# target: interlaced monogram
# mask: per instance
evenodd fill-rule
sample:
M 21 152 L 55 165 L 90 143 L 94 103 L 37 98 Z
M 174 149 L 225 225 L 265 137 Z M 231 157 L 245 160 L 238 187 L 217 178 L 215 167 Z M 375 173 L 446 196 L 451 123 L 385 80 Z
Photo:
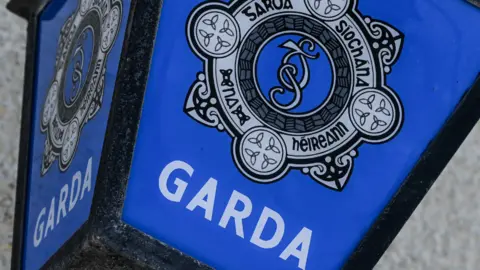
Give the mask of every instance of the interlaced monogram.
M 271 89 L 269 93 L 271 101 L 278 109 L 286 111 L 292 110 L 301 104 L 302 100 L 302 93 L 308 84 L 310 77 L 310 70 L 307 59 L 311 59 L 315 60 L 320 57 L 320 53 L 312 54 L 316 48 L 316 44 L 311 40 L 306 38 L 301 40 L 298 44 L 291 40 L 285 42 L 279 47 L 289 49 L 289 52 L 283 57 L 281 66 L 278 71 L 278 76 L 281 86 L 278 86 Z M 287 104 L 280 104 L 276 97 L 276 93 L 283 94 L 287 91 L 295 93 L 293 99 Z M 300 57 L 301 64 L 301 70 L 294 64 L 290 63 L 291 59 L 296 56 Z M 299 71 L 303 71 L 302 77 L 298 80 L 297 76 Z M 308 45 L 307 52 L 304 49 L 305 45 Z
M 76 60 L 74 64 L 74 69 L 72 75 L 72 93 L 69 102 L 73 103 L 77 94 L 81 87 L 81 84 L 83 76 L 84 58 L 84 54 L 83 43 L 80 43 L 75 50 L 74 55 L 73 57 L 77 59 Z M 86 38 L 86 34 L 84 32 L 82 40 Z

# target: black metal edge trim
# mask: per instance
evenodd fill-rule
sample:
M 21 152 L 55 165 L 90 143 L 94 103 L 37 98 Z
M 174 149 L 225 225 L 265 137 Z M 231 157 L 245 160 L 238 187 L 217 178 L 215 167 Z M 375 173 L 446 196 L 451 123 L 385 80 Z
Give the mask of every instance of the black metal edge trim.
M 40 269 L 71 269 L 67 266 L 72 263 L 72 258 L 79 254 L 87 252 L 90 247 L 88 245 L 88 238 L 90 235 L 89 230 L 85 222 L 73 235 L 73 236 L 68 239 L 47 261 Z
M 28 0 L 11 0 L 7 5 L 7 9 L 15 14 L 24 18 L 28 21 L 27 31 L 25 64 L 24 71 L 24 85 L 22 107 L 20 132 L 19 151 L 17 170 L 16 192 L 14 221 L 11 258 L 11 270 L 23 269 L 24 241 L 24 235 L 26 216 L 26 210 L 28 194 L 28 179 L 30 166 L 31 148 L 31 135 L 33 122 L 35 90 L 37 59 L 37 46 L 38 22 L 40 14 L 52 0 L 38 0 L 34 1 Z
M 395 195 L 367 233 L 343 267 L 344 270 L 372 269 L 376 264 L 405 224 L 456 152 L 467 137 L 480 118 L 480 73 L 473 86 L 466 92 L 450 117 L 441 130 L 428 146 L 413 169 L 407 177 Z
M 28 20 L 26 46 L 26 51 L 24 74 L 24 84 L 21 121 L 19 151 L 17 170 L 16 192 L 13 234 L 11 258 L 11 269 L 16 270 L 23 269 L 23 262 L 25 234 L 26 210 L 28 195 L 28 179 L 29 175 L 31 151 L 31 136 L 33 121 L 35 89 L 37 61 L 37 46 L 38 22 L 40 14 L 51 1 L 51 0 L 30 1 L 10 1 L 7 5 L 8 10 Z
M 468 0 L 466 1 L 473 5 L 480 8 L 480 0 Z
M 131 27 L 130 43 L 126 50 L 128 60 L 123 63 L 118 74 L 117 89 L 113 101 L 106 136 L 105 146 L 95 189 L 91 216 L 89 221 L 93 234 L 97 236 L 110 248 L 140 264 L 144 264 L 153 269 L 209 269 L 209 267 L 175 249 L 168 246 L 123 222 L 121 218 L 135 145 L 138 130 L 143 106 L 144 96 L 150 74 L 150 68 L 162 9 L 164 1 L 155 1 L 141 0 L 137 5 L 138 13 L 146 15 L 136 17 Z
M 57 264 L 50 269 L 66 270 L 64 269 L 99 269 L 97 270 L 111 269 L 120 270 L 145 269 L 145 266 L 126 257 L 121 255 L 117 251 L 110 248 L 100 241 L 100 239 L 95 237 L 91 237 L 86 241 L 84 242 L 81 249 L 73 255 L 71 260 L 66 264 Z
M 50 2 L 52 0 L 11 0 L 7 3 L 6 7 L 9 11 L 17 15 L 18 16 L 30 21 L 31 16 L 35 16 L 38 15 L 40 10 L 43 10 L 44 6 Z
M 145 269 L 158 269 L 163 270 L 167 269 L 176 270 L 210 270 L 212 268 L 172 247 L 169 246 L 131 226 L 122 222 L 118 223 L 106 230 L 102 236 L 105 240 L 106 245 L 125 257 L 129 257 L 139 265 L 145 266 Z
M 129 258 L 129 256 L 124 256 L 104 243 L 104 239 L 89 233 L 90 231 L 87 223 L 85 223 L 64 246 L 56 253 L 48 261 L 41 269 L 55 270 L 74 269 L 126 269 L 145 269 L 144 265 Z
M 34 12 L 25 14 L 28 20 L 24 74 L 24 84 L 20 133 L 19 152 L 17 170 L 17 176 L 14 220 L 13 237 L 11 260 L 11 269 L 21 269 L 23 264 L 23 254 L 26 201 L 28 194 L 28 179 L 30 164 L 31 145 L 30 142 L 32 126 L 32 118 L 34 111 L 33 107 L 35 76 L 37 45 L 37 34 L 38 18 L 41 8 L 37 8 Z
M 129 175 L 131 162 L 142 108 L 144 95 L 150 70 L 150 64 L 153 52 L 158 22 L 162 1 L 142 0 L 137 0 L 132 3 L 131 9 L 135 9 L 135 15 L 128 27 L 128 34 L 125 38 L 125 45 L 117 76 L 116 85 L 112 101 L 102 154 L 93 199 L 89 222 L 95 231 L 101 233 L 107 227 L 121 218 L 121 212 L 118 210 L 123 208 L 123 200 Z

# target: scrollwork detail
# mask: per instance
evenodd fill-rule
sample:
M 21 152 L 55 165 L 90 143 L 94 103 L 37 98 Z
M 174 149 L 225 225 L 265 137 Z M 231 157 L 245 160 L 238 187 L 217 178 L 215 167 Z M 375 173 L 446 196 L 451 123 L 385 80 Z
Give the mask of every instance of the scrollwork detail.
M 341 191 L 345 186 L 352 172 L 353 167 L 354 163 L 354 159 L 357 155 L 356 151 L 353 150 L 348 153 L 335 156 L 327 156 L 322 160 L 309 167 L 304 169 L 302 173 L 307 174 L 315 180 L 323 185 L 328 187 L 332 189 Z
M 368 31 L 372 39 L 371 44 L 372 44 L 372 48 L 377 55 L 378 55 L 384 71 L 387 73 L 391 73 L 391 66 L 396 62 L 399 57 L 403 44 L 403 34 L 389 25 L 380 21 L 375 21 L 367 17 L 365 20 L 368 26 Z
M 221 117 L 220 112 L 216 105 L 218 104 L 218 99 L 208 86 L 205 81 L 205 74 L 200 72 L 197 76 L 197 79 L 191 87 L 189 96 L 186 101 L 185 108 L 185 112 L 187 113 L 197 121 L 207 126 L 216 127 L 220 132 L 225 130 L 224 122 Z

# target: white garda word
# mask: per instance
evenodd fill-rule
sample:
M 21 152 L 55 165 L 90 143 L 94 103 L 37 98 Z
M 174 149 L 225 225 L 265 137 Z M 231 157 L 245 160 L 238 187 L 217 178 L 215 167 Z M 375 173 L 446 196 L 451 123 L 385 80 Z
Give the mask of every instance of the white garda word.
M 44 238 L 48 237 L 48 233 L 53 231 L 59 224 L 64 217 L 73 210 L 77 203 L 83 199 L 85 194 L 91 191 L 91 181 L 92 159 L 91 157 L 88 161 L 86 170 L 83 179 L 82 177 L 82 173 L 79 171 L 74 174 L 70 183 L 65 184 L 60 190 L 60 192 L 57 203 L 56 197 L 52 197 L 49 207 L 43 207 L 37 217 L 33 239 L 34 247 L 38 247 Z
M 265 206 L 250 238 L 250 242 L 259 247 L 265 249 L 271 249 L 276 247 L 282 242 L 285 231 L 285 222 L 279 213 Z M 235 190 L 234 189 L 218 225 L 225 229 L 229 224 L 235 226 L 236 235 L 245 239 L 243 220 L 247 219 L 251 214 L 253 209 L 253 204 L 249 197 Z M 187 173 L 192 178 L 194 170 L 190 165 L 182 161 L 173 161 L 164 168 L 159 177 L 159 189 L 163 196 L 170 201 L 175 202 L 181 202 L 188 185 L 187 181 L 177 178 L 172 182 L 176 186 L 175 190 L 170 190 L 166 187 L 172 184 L 167 183 L 172 173 L 180 170 Z M 212 221 L 218 182 L 215 178 L 210 178 L 190 201 L 186 207 L 188 210 L 193 211 L 197 208 L 201 208 L 205 211 L 204 218 L 209 221 Z M 281 259 L 286 260 L 292 256 L 298 259 L 298 267 L 305 270 L 307 262 L 312 233 L 310 229 L 304 227 L 288 245 L 279 256 Z M 275 233 L 268 240 L 261 237 L 268 221 L 273 221 L 275 224 Z M 236 207 L 239 205 L 243 205 L 243 207 Z M 241 208 L 241 210 L 236 209 Z

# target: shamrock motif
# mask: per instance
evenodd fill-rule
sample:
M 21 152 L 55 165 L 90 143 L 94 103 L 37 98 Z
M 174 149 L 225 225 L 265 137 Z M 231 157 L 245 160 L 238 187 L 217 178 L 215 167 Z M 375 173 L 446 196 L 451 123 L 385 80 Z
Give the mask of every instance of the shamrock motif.
M 114 8 L 108 15 L 102 27 L 103 29 L 102 49 L 106 49 L 113 43 L 111 42 L 115 39 L 116 33 L 117 28 L 118 30 L 118 25 L 120 21 L 120 11 L 118 8 Z
M 384 121 L 379 119 L 378 117 L 374 115 L 373 118 L 374 119 L 372 124 L 371 126 L 371 130 L 375 130 L 379 127 L 382 127 L 387 125 L 387 122 Z
M 271 137 L 269 141 L 269 146 L 264 150 L 269 151 L 273 151 L 275 153 L 280 154 L 281 152 L 279 148 L 275 145 L 275 141 L 273 137 Z
M 353 116 L 356 122 L 365 132 L 378 134 L 386 131 L 394 119 L 393 116 L 393 108 L 387 96 L 376 90 L 371 90 L 363 93 L 355 100 L 353 110 Z
M 327 4 L 328 3 L 326 10 L 325 8 L 325 14 L 329 14 L 333 11 L 336 11 L 341 10 L 341 7 L 335 4 L 333 4 L 331 0 L 327 0 Z
M 248 156 L 250 156 L 250 161 L 251 165 L 255 166 L 254 165 L 256 164 L 257 158 L 260 154 L 260 152 L 258 151 L 254 152 L 253 150 L 246 148 L 245 151 Z
M 228 20 L 225 20 L 224 23 L 223 28 L 218 32 L 223 33 L 225 33 L 230 36 L 233 37 L 234 37 L 234 33 L 233 30 L 230 29 L 230 24 Z
M 217 36 L 217 44 L 215 48 L 215 52 L 216 50 L 217 52 L 221 50 L 221 49 L 225 47 L 229 47 L 232 45 L 228 42 L 223 40 L 222 39 L 220 36 Z
M 201 35 L 204 39 L 203 41 L 205 46 L 209 46 L 209 45 L 211 41 L 211 38 L 215 35 L 212 33 L 208 33 L 204 30 L 203 29 L 199 29 L 200 36 Z
M 238 43 L 239 41 L 238 24 L 234 18 L 231 15 L 224 11 L 217 10 L 213 11 L 207 12 L 198 18 L 198 24 L 196 23 L 195 35 L 197 40 L 195 44 L 200 45 L 202 51 L 211 56 L 223 56 L 231 52 Z
M 375 100 L 375 95 L 373 94 L 371 95 L 366 99 L 364 98 L 359 100 L 360 103 L 368 106 L 371 111 L 373 108 L 373 103 Z
M 262 167 L 260 168 L 265 169 L 270 165 L 274 165 L 278 163 L 277 162 L 275 159 L 270 158 L 265 154 L 263 154 L 264 162 L 263 160 Z
M 360 122 L 362 126 L 366 123 L 367 117 L 370 116 L 370 113 L 361 111 L 360 109 L 355 109 L 355 113 L 360 117 Z
M 247 140 L 251 143 L 256 145 L 260 148 L 262 148 L 262 141 L 264 137 L 264 133 L 263 132 L 256 135 L 258 136 L 254 138 L 250 138 Z
M 380 103 L 380 106 L 374 111 L 377 112 L 382 112 L 384 115 L 389 116 L 391 115 L 390 111 L 387 109 L 386 108 L 386 103 L 385 99 L 382 99 Z
M 261 129 L 257 129 L 245 135 L 241 144 L 243 163 L 249 167 L 253 171 L 259 173 L 267 173 L 281 168 L 282 161 L 285 157 L 285 151 L 280 138 L 268 130 Z
M 326 15 L 330 14 L 333 11 L 337 11 L 341 10 L 341 7 L 339 5 L 332 3 L 332 0 L 327 0 L 327 6 L 324 11 L 325 16 Z M 318 10 L 320 7 L 323 0 L 314 0 L 314 8 Z
M 43 120 L 42 125 L 47 125 L 48 123 L 51 119 L 54 113 L 55 113 L 58 90 L 58 83 L 55 81 L 52 85 L 49 91 L 46 102 L 45 102 L 43 114 Z
M 256 166 L 257 159 L 260 154 L 263 153 L 262 158 L 263 156 L 263 161 L 261 165 L 261 169 L 264 170 L 268 168 L 269 166 L 277 164 L 278 162 L 277 160 L 267 155 L 268 150 L 277 154 L 281 154 L 280 149 L 276 145 L 274 137 L 270 137 L 268 141 L 268 145 L 264 150 L 262 142 L 265 138 L 265 132 L 260 132 L 255 136 L 248 138 L 247 141 L 253 146 L 257 148 L 257 152 L 249 148 L 245 148 L 245 152 L 248 157 L 250 157 L 250 163 L 252 166 Z
M 78 122 L 74 120 L 71 124 L 67 129 L 64 139 L 64 147 L 62 150 L 62 158 L 64 161 L 68 161 L 71 157 L 75 149 L 77 137 L 78 137 Z
M 216 24 L 218 22 L 219 16 L 217 15 L 215 15 L 210 19 L 207 18 L 202 21 L 205 25 L 209 26 L 214 30 L 216 30 L 217 29 Z

